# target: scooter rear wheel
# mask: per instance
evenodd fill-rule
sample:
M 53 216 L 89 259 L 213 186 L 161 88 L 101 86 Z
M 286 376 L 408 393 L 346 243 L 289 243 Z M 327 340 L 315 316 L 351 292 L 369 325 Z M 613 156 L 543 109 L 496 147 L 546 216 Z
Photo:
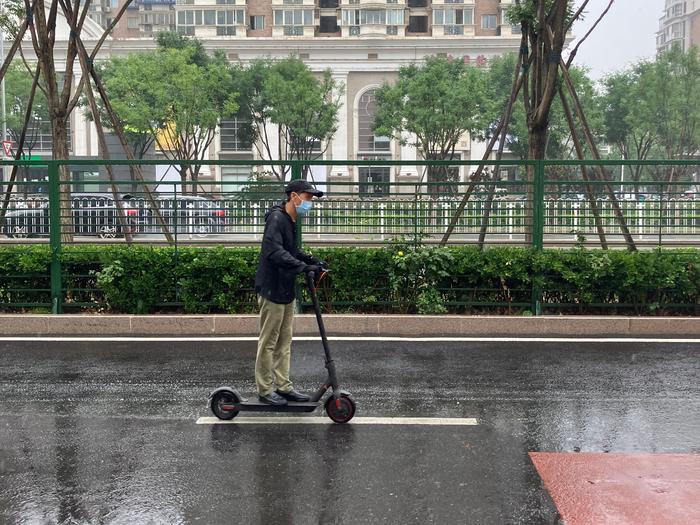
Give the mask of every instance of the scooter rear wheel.
M 236 395 L 231 392 L 222 391 L 224 392 L 219 392 L 214 395 L 211 400 L 211 410 L 216 417 L 222 420 L 231 420 L 240 412 L 237 410 L 233 410 L 227 407 L 227 405 L 236 404 L 240 402 Z
M 352 419 L 356 410 L 356 406 L 354 400 L 346 394 L 342 394 L 336 400 L 333 396 L 329 397 L 325 404 L 325 409 L 329 418 L 336 423 L 342 424 L 346 423 Z

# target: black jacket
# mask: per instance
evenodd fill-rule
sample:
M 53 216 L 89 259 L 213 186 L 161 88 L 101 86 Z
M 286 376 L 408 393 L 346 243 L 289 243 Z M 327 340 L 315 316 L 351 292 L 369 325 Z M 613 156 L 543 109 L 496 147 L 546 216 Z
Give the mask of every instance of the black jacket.
M 314 258 L 296 248 L 296 233 L 295 224 L 285 210 L 284 202 L 274 205 L 265 215 L 265 226 L 259 262 L 255 280 L 255 289 L 258 294 L 274 303 L 283 304 L 290 304 L 295 298 L 295 285 L 296 275 L 304 271 L 308 264 L 313 264 L 317 262 Z

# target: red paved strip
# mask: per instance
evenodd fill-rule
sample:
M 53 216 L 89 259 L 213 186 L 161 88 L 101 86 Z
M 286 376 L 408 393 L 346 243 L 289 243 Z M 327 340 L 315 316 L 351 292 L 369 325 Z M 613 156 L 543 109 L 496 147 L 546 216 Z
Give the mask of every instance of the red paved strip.
M 531 452 L 530 456 L 554 501 L 564 522 L 569 525 L 700 525 L 700 454 L 641 454 L 563 453 Z

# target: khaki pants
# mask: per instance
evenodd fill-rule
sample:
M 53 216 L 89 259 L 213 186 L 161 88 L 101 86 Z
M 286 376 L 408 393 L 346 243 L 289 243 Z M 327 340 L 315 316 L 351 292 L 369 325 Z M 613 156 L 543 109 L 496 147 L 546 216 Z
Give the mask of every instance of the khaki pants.
M 258 343 L 255 370 L 255 376 L 258 395 L 267 395 L 275 389 L 284 392 L 292 390 L 292 384 L 289 378 L 291 346 L 293 333 L 293 322 L 295 306 L 295 301 L 289 304 L 277 304 L 258 295 L 258 303 L 260 310 L 259 328 L 260 332 Z

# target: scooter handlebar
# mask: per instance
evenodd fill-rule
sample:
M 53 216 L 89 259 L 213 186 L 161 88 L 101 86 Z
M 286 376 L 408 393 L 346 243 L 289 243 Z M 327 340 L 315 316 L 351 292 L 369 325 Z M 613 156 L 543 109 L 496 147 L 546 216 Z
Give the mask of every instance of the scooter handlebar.
M 306 274 L 307 278 L 307 285 L 314 288 L 326 274 L 330 273 L 330 270 L 326 267 L 321 267 L 321 271 L 317 274 L 315 271 L 310 271 Z

